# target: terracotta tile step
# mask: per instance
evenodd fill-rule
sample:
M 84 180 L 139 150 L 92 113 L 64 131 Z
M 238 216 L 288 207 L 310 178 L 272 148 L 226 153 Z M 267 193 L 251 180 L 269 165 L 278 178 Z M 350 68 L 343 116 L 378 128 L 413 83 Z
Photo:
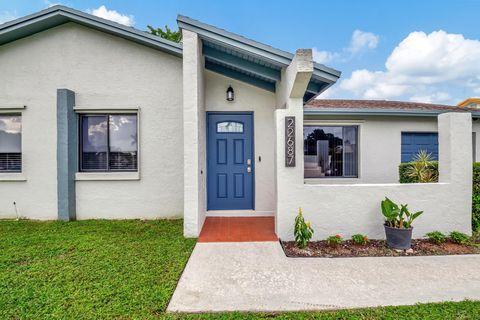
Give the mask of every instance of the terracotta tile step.
M 207 217 L 197 242 L 243 242 L 266 241 L 279 241 L 275 233 L 274 221 L 274 217 Z

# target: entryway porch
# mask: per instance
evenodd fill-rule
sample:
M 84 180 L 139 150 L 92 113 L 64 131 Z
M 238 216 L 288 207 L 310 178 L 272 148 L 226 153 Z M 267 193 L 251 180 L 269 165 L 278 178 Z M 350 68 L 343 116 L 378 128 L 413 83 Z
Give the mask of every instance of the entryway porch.
M 205 221 L 197 242 L 252 242 L 277 241 L 278 239 L 275 233 L 275 217 L 207 217 Z

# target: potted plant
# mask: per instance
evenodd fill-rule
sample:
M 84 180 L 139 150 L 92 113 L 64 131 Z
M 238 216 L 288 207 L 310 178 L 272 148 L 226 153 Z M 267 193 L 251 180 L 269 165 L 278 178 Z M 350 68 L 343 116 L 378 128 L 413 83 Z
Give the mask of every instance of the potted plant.
M 381 209 L 385 219 L 384 227 L 388 246 L 395 249 L 410 249 L 411 245 L 412 233 L 413 228 L 411 223 L 424 212 L 420 211 L 411 214 L 406 205 L 407 204 L 399 206 L 388 198 L 386 197 L 381 203 Z

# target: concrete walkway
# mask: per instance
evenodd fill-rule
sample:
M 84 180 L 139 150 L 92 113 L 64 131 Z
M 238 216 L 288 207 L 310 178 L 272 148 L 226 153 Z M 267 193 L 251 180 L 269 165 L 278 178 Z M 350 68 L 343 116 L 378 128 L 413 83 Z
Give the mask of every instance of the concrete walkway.
M 195 248 L 168 307 L 169 312 L 246 311 L 285 311 L 348 308 L 393 305 L 406 305 L 419 303 L 462 300 L 467 299 L 480 300 L 480 255 L 412 257 L 348 258 L 286 258 L 278 242 L 251 242 L 249 243 L 198 243 Z

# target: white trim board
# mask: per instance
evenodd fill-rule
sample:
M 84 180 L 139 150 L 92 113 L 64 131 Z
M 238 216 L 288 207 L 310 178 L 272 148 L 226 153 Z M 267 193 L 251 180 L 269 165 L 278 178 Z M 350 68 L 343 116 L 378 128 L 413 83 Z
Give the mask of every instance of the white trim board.
M 73 110 L 77 113 L 136 113 L 140 110 L 140 106 L 75 106 Z
M 265 211 L 245 210 L 208 210 L 210 211 L 206 211 L 206 216 L 209 217 L 250 217 L 275 216 L 275 215 L 273 211 Z
M 23 105 L 6 106 L 2 105 L 0 105 L 0 109 L 1 111 L 8 110 L 6 111 L 11 110 L 19 110 L 24 109 L 27 107 Z

